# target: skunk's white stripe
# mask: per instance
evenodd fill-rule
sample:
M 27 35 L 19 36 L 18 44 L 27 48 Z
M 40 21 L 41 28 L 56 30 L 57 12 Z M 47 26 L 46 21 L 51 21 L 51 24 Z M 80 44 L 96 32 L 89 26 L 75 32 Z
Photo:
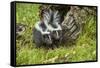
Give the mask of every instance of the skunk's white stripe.
M 42 29 L 39 25 L 41 22 L 40 21 L 35 24 L 35 28 L 42 33 L 43 33 Z
M 52 41 L 51 38 L 51 37 L 52 36 L 48 35 L 50 41 Z
M 48 21 L 49 23 L 50 18 L 51 17 L 47 14 L 44 14 L 44 19 Z
M 59 36 L 59 35 L 57 31 L 56 32 L 58 38 Z

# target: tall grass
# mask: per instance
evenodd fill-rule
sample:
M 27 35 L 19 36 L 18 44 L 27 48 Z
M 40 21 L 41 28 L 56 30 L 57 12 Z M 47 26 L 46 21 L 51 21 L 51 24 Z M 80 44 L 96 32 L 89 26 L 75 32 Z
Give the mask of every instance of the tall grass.
M 21 65 L 36 64 L 54 63 L 71 62 L 88 61 L 95 61 L 96 59 L 96 20 L 94 16 L 88 16 L 82 32 L 81 33 L 79 37 L 76 41 L 75 44 L 69 45 L 68 46 L 67 42 L 65 46 L 62 46 L 62 45 L 58 48 L 56 48 L 53 50 L 50 49 L 48 50 L 44 48 L 40 48 L 36 49 L 35 47 L 35 43 L 32 42 L 32 28 L 33 28 L 35 23 L 40 20 L 38 15 L 39 11 L 38 6 L 39 8 L 39 4 L 29 4 L 17 3 L 16 9 L 16 13 L 17 23 L 21 23 L 27 25 L 27 27 L 25 28 L 27 28 L 20 39 L 16 39 L 16 61 L 17 65 Z M 51 59 L 50 61 L 45 61 L 48 60 Z

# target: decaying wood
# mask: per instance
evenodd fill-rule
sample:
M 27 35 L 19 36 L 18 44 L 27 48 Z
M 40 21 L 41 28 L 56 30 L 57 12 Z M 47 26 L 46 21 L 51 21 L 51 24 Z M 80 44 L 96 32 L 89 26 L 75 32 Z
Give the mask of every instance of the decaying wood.
M 40 8 L 40 15 L 41 19 L 43 16 L 42 16 L 44 11 L 48 11 L 50 9 L 59 11 L 61 18 L 61 22 L 60 20 L 63 31 L 63 32 L 62 36 L 63 34 L 62 38 L 69 40 L 73 40 L 77 39 L 80 34 L 82 31 L 84 24 L 86 24 L 86 22 L 87 18 L 91 15 L 96 15 L 96 7 L 92 7 L 80 6 L 75 6 L 61 5 L 63 6 L 57 5 L 41 5 Z

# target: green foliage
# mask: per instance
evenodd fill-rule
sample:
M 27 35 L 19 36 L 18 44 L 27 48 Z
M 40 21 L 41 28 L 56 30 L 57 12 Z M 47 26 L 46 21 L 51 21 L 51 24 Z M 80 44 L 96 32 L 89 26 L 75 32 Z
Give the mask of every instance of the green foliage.
M 39 8 L 38 10 L 39 4 L 35 5 L 37 4 L 29 4 L 17 3 L 16 9 L 16 13 L 17 23 L 21 23 L 27 25 L 26 29 L 21 38 L 16 40 L 16 61 L 17 65 L 21 65 L 36 64 L 43 64 L 44 62 L 44 61 L 51 59 L 51 61 L 47 62 L 44 63 L 56 63 L 67 62 L 71 62 L 88 61 L 95 61 L 96 59 L 96 20 L 94 16 L 91 16 L 93 15 L 87 17 L 86 24 L 84 26 L 83 30 L 80 35 L 78 39 L 76 40 L 75 44 L 72 44 L 70 45 L 66 43 L 66 45 L 64 46 L 61 45 L 59 48 L 56 48 L 53 50 L 50 49 L 48 50 L 44 48 L 40 48 L 36 49 L 35 47 L 35 43 L 33 43 L 32 38 L 32 28 L 33 28 L 35 23 L 38 21 L 39 21 Z M 53 57 L 58 57 L 56 58 Z M 53 60 L 52 58 L 53 58 L 54 58 Z

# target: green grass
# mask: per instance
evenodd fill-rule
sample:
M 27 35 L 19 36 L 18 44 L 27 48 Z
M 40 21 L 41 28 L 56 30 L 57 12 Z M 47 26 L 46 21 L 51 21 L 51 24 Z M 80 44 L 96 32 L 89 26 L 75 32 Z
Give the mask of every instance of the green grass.
M 70 45 L 66 43 L 66 45 L 65 46 L 61 46 L 58 48 L 53 49 L 55 50 L 48 50 L 44 48 L 40 48 L 36 49 L 35 47 L 35 43 L 32 42 L 32 28 L 33 28 L 35 23 L 38 21 L 39 21 L 39 8 L 38 10 L 39 4 L 35 5 L 37 4 L 23 4 L 17 3 L 16 9 L 16 13 L 17 23 L 22 23 L 26 25 L 27 25 L 27 29 L 26 30 L 23 34 L 23 38 L 22 36 L 21 39 L 15 41 L 17 42 L 16 45 L 16 61 L 17 65 L 21 65 L 36 64 L 53 63 L 70 62 L 88 61 L 95 61 L 96 59 L 96 21 L 95 17 L 92 16 L 88 16 L 86 22 L 85 26 L 84 26 L 83 30 L 80 35 L 78 39 L 76 40 L 75 44 Z M 53 60 L 46 62 L 44 61 L 48 60 L 51 59 Z M 55 58 L 56 56 L 56 59 L 52 59 L 53 58 Z

